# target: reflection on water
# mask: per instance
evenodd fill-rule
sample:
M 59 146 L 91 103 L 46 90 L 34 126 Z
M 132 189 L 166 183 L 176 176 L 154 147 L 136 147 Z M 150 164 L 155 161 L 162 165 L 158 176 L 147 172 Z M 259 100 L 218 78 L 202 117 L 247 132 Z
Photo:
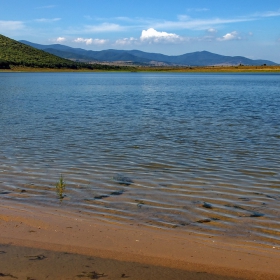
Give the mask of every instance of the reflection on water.
M 60 201 L 56 199 L 56 184 L 62 174 L 66 184 L 66 195 L 60 207 L 75 209 L 83 214 L 124 223 L 130 223 L 217 235 L 228 235 L 262 243 L 280 244 L 280 93 L 280 75 L 234 74 L 161 74 L 119 73 L 76 74 L 70 73 L 51 74 L 47 73 L 0 73 L 0 120 L 1 128 L 0 147 L 0 198 L 35 205 L 58 206 Z

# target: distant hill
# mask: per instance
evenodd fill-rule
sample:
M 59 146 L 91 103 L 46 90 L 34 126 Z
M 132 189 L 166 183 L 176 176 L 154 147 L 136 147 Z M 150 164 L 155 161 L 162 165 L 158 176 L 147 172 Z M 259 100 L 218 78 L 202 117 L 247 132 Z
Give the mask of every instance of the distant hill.
M 59 44 L 46 45 L 42 45 L 34 43 L 29 42 L 22 39 L 20 42 L 38 49 L 43 50 L 52 54 L 65 58 L 78 61 L 89 62 L 108 62 L 125 61 L 129 61 L 133 62 L 137 64 L 150 64 L 150 59 L 140 57 L 129 53 L 129 51 L 115 50 L 94 51 L 81 49 L 82 48 L 74 48 Z
M 155 65 L 159 64 L 166 65 L 193 66 L 231 65 L 264 65 L 262 64 L 271 65 L 278 65 L 270 60 L 253 60 L 240 56 L 224 56 L 206 51 L 196 52 L 175 56 L 170 56 L 157 53 L 149 53 L 136 50 L 114 50 L 112 49 L 100 51 L 85 50 L 80 48 L 74 48 L 59 44 L 45 45 L 37 44 L 22 40 L 20 42 L 38 49 L 42 50 L 60 57 L 70 59 L 75 61 L 92 62 L 113 62 L 122 61 L 131 62 L 135 64 L 151 65 Z

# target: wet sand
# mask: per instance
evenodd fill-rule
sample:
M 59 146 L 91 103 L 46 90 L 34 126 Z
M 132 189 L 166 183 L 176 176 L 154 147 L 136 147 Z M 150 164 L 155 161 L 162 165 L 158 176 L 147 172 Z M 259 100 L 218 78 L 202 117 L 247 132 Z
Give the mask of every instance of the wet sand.
M 0 275 L 6 279 L 15 279 L 14 277 L 21 279 L 98 279 L 169 279 L 213 279 L 215 280 L 226 279 L 222 276 L 211 274 L 204 271 L 198 271 L 194 272 L 159 266 L 156 266 L 134 262 L 129 262 L 89 256 L 83 255 L 73 254 L 65 252 L 57 252 L 33 248 L 5 245 L 0 245 L 0 263 L 1 270 Z M 241 278 L 231 277 L 225 278 L 235 280 Z
M 61 208 L 34 207 L 1 201 L 0 212 L 0 276 L 4 279 L 120 279 L 244 279 L 280 279 L 280 248 L 243 242 L 228 238 L 216 237 L 207 238 L 197 235 L 167 230 L 147 228 L 141 225 L 124 225 L 107 222 L 65 211 Z

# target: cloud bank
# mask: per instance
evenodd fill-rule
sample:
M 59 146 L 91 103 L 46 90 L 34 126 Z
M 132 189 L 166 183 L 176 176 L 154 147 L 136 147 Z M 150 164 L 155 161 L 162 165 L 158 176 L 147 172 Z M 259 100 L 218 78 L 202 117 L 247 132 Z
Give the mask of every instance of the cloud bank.
M 120 45 L 124 46 L 127 45 L 136 44 L 140 41 L 139 40 L 133 37 L 129 37 L 131 38 L 127 38 L 119 39 L 115 41 L 115 45 Z
M 77 38 L 73 41 L 76 43 L 85 43 L 87 45 L 102 45 L 106 43 L 108 41 L 104 39 L 96 39 L 88 38 L 84 38 L 78 37 L 80 38 Z
M 94 25 L 86 25 L 84 29 L 84 32 L 91 33 L 111 32 L 115 32 L 124 30 L 124 27 L 120 26 L 119 24 L 109 23 L 102 23 L 104 24 Z
M 54 41 L 61 43 L 66 41 L 66 38 L 64 37 L 59 37 Z
M 233 31 L 233 32 L 225 34 L 225 35 L 220 38 L 217 38 L 218 41 L 227 41 L 236 40 L 240 40 L 242 39 L 241 35 L 240 37 L 237 31 Z
M 0 32 L 5 33 L 3 32 L 9 31 L 20 30 L 25 28 L 25 26 L 23 22 L 21 21 L 0 21 Z
M 195 42 L 223 42 L 237 40 L 247 40 L 249 36 L 253 35 L 252 31 L 247 34 L 241 34 L 236 31 L 229 32 L 222 36 L 218 36 L 218 30 L 214 28 L 210 28 L 204 31 L 205 35 L 195 37 L 191 37 L 181 36 L 177 34 L 173 33 L 169 33 L 164 31 L 159 31 L 153 28 L 148 28 L 147 30 L 143 30 L 138 38 L 133 37 L 129 37 L 112 40 L 106 39 L 92 38 L 88 38 L 80 37 L 69 39 L 71 38 L 66 39 L 65 37 L 59 37 L 52 41 L 60 43 L 67 41 L 76 43 L 80 44 L 102 46 L 100 45 L 115 46 L 138 46 L 150 44 L 183 44 Z

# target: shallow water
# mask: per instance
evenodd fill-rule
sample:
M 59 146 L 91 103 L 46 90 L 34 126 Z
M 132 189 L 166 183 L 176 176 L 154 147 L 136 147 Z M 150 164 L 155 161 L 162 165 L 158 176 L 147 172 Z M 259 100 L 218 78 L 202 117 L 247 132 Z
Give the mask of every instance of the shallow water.
M 0 73 L 0 124 L 1 128 L 0 147 L 0 198 L 35 205 L 60 206 L 102 219 L 124 223 L 142 224 L 148 226 L 208 234 L 231 236 L 266 244 L 280 245 L 280 75 L 268 74 L 176 74 L 142 73 Z M 55 185 L 62 174 L 66 184 L 65 197 L 61 202 L 57 197 Z

